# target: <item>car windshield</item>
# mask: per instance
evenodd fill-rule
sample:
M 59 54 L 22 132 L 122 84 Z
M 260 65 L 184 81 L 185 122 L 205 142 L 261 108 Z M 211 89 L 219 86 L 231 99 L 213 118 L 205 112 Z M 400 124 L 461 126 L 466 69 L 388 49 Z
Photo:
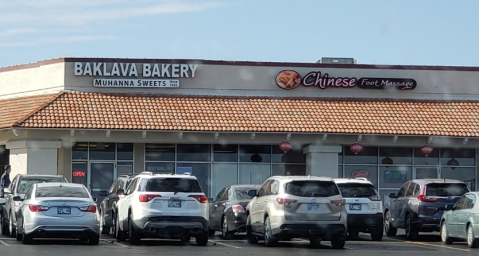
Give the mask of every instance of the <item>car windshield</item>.
M 285 191 L 287 194 L 304 197 L 327 197 L 336 195 L 340 194 L 336 184 L 331 181 L 293 181 L 285 184 Z
M 139 191 L 146 192 L 194 192 L 201 193 L 202 190 L 197 180 L 192 179 L 170 178 L 154 178 L 141 181 Z
M 19 194 L 25 194 L 30 188 L 33 184 L 38 183 L 58 182 L 62 182 L 66 183 L 66 181 L 63 177 L 57 176 L 33 177 L 29 177 L 25 176 L 20 179 L 19 184 L 17 187 L 17 191 L 15 191 Z
M 432 183 L 434 184 L 430 184 L 426 185 L 426 191 L 425 195 L 428 196 L 446 197 L 453 196 L 461 196 L 468 192 L 469 192 L 469 190 L 466 184 L 456 183 L 441 183 L 443 184 L 436 183 Z
M 338 186 L 341 192 L 344 197 L 369 197 L 373 195 L 377 195 L 377 193 L 373 185 L 369 184 L 348 183 L 344 183 L 342 184 L 338 184 Z
M 44 197 L 66 197 L 85 198 L 89 198 L 89 194 L 88 194 L 87 190 L 81 187 L 56 186 L 52 186 L 50 187 L 37 187 L 36 191 L 35 192 L 35 197 L 39 198 Z

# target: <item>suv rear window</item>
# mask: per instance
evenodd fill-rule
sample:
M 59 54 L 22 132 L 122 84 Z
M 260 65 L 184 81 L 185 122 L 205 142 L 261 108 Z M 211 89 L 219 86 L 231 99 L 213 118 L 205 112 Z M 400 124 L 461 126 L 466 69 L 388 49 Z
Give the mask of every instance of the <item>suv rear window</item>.
M 469 192 L 469 190 L 466 184 L 456 183 L 434 183 L 430 184 L 426 184 L 426 191 L 425 196 L 435 196 L 442 197 L 457 196 L 461 196 L 468 192 Z
M 338 184 L 338 186 L 344 198 L 345 197 L 369 197 L 375 195 L 377 195 L 376 191 L 373 185 L 368 184 L 352 183 L 344 183 L 342 184 Z
M 49 177 L 48 176 L 42 177 L 31 177 L 25 176 L 20 179 L 19 184 L 17 187 L 17 193 L 20 194 L 26 194 L 26 193 L 30 188 L 33 184 L 38 183 L 59 182 L 66 183 L 67 181 L 62 177 L 57 177 L 53 176 Z
M 80 187 L 69 187 L 53 186 L 51 187 L 37 187 L 35 194 L 35 197 L 66 197 L 85 198 L 89 198 L 89 195 L 85 189 Z
M 327 197 L 336 195 L 340 194 L 336 184 L 331 181 L 293 181 L 285 184 L 285 193 L 296 196 L 305 197 Z
M 147 179 L 142 180 L 140 184 L 139 191 L 144 192 L 189 192 L 202 193 L 202 190 L 197 180 L 192 179 L 172 178 L 153 178 Z

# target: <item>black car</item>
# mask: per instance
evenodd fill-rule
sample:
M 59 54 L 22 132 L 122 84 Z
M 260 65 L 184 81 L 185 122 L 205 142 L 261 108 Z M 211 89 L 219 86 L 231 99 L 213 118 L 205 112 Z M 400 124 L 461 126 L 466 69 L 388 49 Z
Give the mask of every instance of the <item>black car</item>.
M 104 197 L 100 204 L 99 209 L 100 218 L 101 234 L 109 234 L 112 228 L 114 237 L 115 235 L 115 215 L 117 211 L 116 204 L 120 196 L 116 194 L 117 189 L 121 189 L 126 190 L 126 188 L 130 182 L 137 174 L 125 174 L 119 176 L 112 184 L 108 191 L 100 191 L 99 195 Z
M 68 180 L 62 175 L 51 175 L 29 174 L 17 174 L 14 178 L 8 188 L 4 189 L 6 204 L 2 206 L 1 214 L 0 219 L 0 223 L 1 233 L 8 236 L 15 237 L 16 235 L 16 225 L 17 221 L 16 218 L 18 210 L 22 203 L 23 198 L 32 185 L 36 183 L 55 182 L 61 182 L 68 183 Z
M 387 236 L 395 236 L 398 228 L 404 228 L 405 230 L 407 239 L 412 240 L 417 239 L 419 232 L 427 232 L 440 231 L 440 221 L 446 205 L 454 205 L 461 196 L 470 191 L 466 183 L 458 180 L 448 179 L 417 179 L 406 182 L 401 188 L 397 194 L 393 193 L 389 195 L 390 199 L 387 203 L 384 210 L 384 222 L 385 232 Z
M 214 235 L 216 231 L 221 231 L 223 239 L 231 239 L 235 232 L 246 232 L 246 213 L 245 208 L 252 197 L 248 193 L 249 190 L 257 190 L 262 186 L 260 185 L 248 184 L 250 185 L 231 185 L 224 188 L 220 191 L 214 200 L 210 200 L 209 209 L 209 220 L 210 224 L 209 229 L 209 235 Z

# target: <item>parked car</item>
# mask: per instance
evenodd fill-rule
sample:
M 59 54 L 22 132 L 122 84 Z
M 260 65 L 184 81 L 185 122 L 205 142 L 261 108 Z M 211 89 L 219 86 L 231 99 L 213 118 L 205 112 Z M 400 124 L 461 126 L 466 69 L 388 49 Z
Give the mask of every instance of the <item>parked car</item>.
M 4 205 L 6 202 L 7 201 L 3 198 L 0 198 L 0 206 Z
M 38 183 L 57 182 L 61 182 L 68 183 L 68 180 L 62 175 L 49 175 L 27 174 L 17 174 L 14 178 L 8 188 L 4 189 L 6 204 L 2 206 L 1 216 L 0 217 L 0 226 L 2 234 L 7 236 L 16 237 L 16 217 L 18 213 L 19 208 L 22 204 L 21 200 L 33 184 Z
M 427 232 L 440 231 L 440 222 L 446 205 L 451 204 L 455 204 L 459 198 L 469 191 L 467 184 L 459 180 L 447 179 L 415 179 L 407 182 L 403 185 L 397 194 L 393 193 L 389 195 L 390 199 L 385 206 L 384 213 L 384 222 L 385 232 L 387 236 L 395 236 L 398 228 L 404 228 L 405 230 L 407 239 L 412 240 L 417 239 L 419 232 Z
M 16 235 L 17 240 L 21 241 L 25 244 L 31 244 L 34 238 L 78 238 L 82 241 L 88 240 L 90 245 L 98 245 L 100 237 L 100 221 L 95 200 L 83 184 L 65 183 L 37 183 L 32 186 L 26 194 L 18 214 L 17 223 L 18 231 Z
M 126 233 L 131 244 L 139 244 L 141 238 L 145 237 L 178 238 L 183 242 L 189 241 L 191 237 L 195 237 L 197 245 L 205 246 L 208 241 L 209 220 L 208 222 L 208 200 L 206 196 L 203 192 L 196 177 L 188 175 L 164 174 L 150 174 L 142 173 L 135 177 L 125 191 L 122 189 L 117 189 L 117 194 L 123 197 L 118 200 L 117 205 L 118 212 L 116 220 L 116 239 L 123 242 L 126 238 Z
M 227 186 L 220 191 L 214 200 L 209 203 L 209 232 L 211 236 L 215 234 L 216 231 L 222 231 L 222 239 L 231 239 L 236 232 L 246 232 L 246 213 L 245 209 L 252 197 L 248 193 L 249 190 L 258 190 L 261 185 L 247 184 L 249 185 L 233 185 Z
M 469 192 L 464 195 L 454 204 L 447 204 L 445 208 L 446 208 L 441 219 L 441 240 L 446 244 L 451 244 L 456 240 L 466 240 L 467 244 L 470 248 L 477 248 L 479 245 L 479 192 Z
M 345 202 L 333 178 L 309 176 L 274 176 L 267 179 L 258 191 L 252 190 L 248 193 L 254 197 L 247 206 L 247 239 L 249 243 L 255 244 L 260 239 L 264 239 L 266 246 L 275 246 L 279 240 L 287 240 L 297 237 L 308 237 L 313 247 L 318 247 L 323 239 L 331 241 L 332 247 L 336 249 L 343 248 L 347 237 L 347 213 L 345 209 Z
M 334 180 L 338 186 L 346 203 L 345 205 L 348 216 L 347 221 L 348 232 L 349 238 L 357 238 L 360 231 L 361 232 L 370 233 L 371 239 L 374 241 L 378 241 L 382 240 L 383 234 L 383 204 L 380 196 L 372 183 L 365 178 L 338 178 Z
M 113 228 L 113 234 L 117 233 L 116 232 L 115 227 L 115 218 L 117 211 L 117 203 L 120 197 L 116 192 L 119 188 L 125 190 L 133 178 L 137 176 L 137 174 L 125 174 L 119 176 L 112 184 L 108 191 L 100 191 L 99 195 L 104 197 L 100 204 L 99 210 L 101 227 L 101 234 L 109 234 Z

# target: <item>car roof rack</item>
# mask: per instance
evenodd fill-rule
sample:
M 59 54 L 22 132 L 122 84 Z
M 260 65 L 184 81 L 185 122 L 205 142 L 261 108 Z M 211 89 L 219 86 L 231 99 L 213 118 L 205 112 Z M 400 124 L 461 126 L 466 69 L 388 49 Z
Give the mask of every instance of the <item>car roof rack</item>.
M 144 171 L 139 174 L 141 175 L 153 175 L 153 172 L 145 171 Z

